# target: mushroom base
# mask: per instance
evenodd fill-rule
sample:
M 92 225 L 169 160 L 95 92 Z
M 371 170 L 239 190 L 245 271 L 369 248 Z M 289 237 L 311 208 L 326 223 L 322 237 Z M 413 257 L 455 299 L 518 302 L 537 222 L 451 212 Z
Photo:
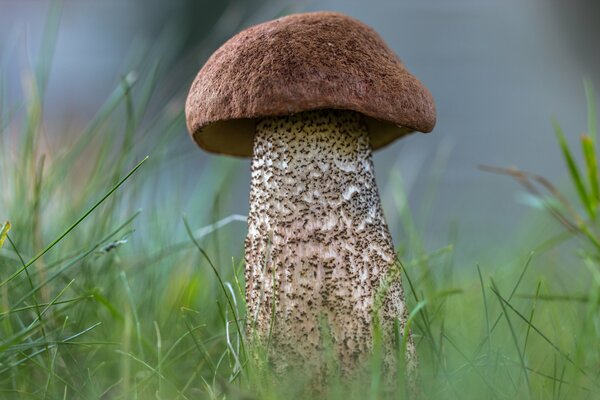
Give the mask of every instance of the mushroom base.
M 383 214 L 376 184 L 366 123 L 361 115 L 353 111 L 331 110 L 318 110 L 286 116 L 259 119 L 256 126 L 250 197 L 249 230 L 246 242 L 246 292 L 248 312 L 248 334 L 264 343 L 269 340 L 269 359 L 277 372 L 296 367 L 322 375 L 324 366 L 331 363 L 326 358 L 328 342 L 344 375 L 352 374 L 371 353 L 375 320 L 379 321 L 386 346 L 386 365 L 395 365 L 394 330 L 404 332 L 407 313 L 392 241 Z M 416 362 L 413 342 L 407 337 L 407 358 L 409 369 L 413 369 Z

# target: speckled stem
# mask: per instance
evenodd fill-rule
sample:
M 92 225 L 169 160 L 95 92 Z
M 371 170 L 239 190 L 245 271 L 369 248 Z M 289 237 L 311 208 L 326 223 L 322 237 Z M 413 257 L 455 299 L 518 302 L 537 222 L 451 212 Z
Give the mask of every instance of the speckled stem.
M 373 318 L 376 314 L 382 324 L 384 341 L 392 342 L 394 320 L 403 333 L 407 315 L 399 275 L 396 271 L 394 247 L 383 214 L 376 185 L 367 128 L 361 114 L 352 111 L 318 110 L 286 116 L 259 119 L 256 126 L 250 198 L 249 231 L 246 241 L 246 281 L 249 334 L 264 341 L 271 337 L 269 359 L 279 372 L 298 365 L 306 370 L 319 371 L 324 364 L 324 342 L 330 341 L 344 374 L 349 373 L 368 357 L 373 341 Z M 413 343 L 408 339 L 409 366 L 415 362 Z

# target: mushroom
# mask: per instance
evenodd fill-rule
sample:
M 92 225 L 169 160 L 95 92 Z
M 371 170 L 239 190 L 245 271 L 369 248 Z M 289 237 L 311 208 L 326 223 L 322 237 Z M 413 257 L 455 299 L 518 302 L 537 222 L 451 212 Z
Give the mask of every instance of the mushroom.
M 380 321 L 385 343 L 393 341 L 395 323 L 403 333 L 408 319 L 392 238 L 385 221 L 376 185 L 371 152 L 415 131 L 430 132 L 435 124 L 435 107 L 431 94 L 405 67 L 374 30 L 356 19 L 335 12 L 316 12 L 291 15 L 248 28 L 231 38 L 210 57 L 193 82 L 186 103 L 187 127 L 197 145 L 210 152 L 252 158 L 248 234 L 245 242 L 247 319 L 247 333 L 262 344 L 269 340 L 269 359 L 278 372 L 294 366 L 320 371 L 324 362 L 324 336 L 329 337 L 343 374 L 352 373 L 368 356 L 373 345 L 374 321 Z M 407 337 L 407 360 L 410 368 L 417 363 L 412 339 Z

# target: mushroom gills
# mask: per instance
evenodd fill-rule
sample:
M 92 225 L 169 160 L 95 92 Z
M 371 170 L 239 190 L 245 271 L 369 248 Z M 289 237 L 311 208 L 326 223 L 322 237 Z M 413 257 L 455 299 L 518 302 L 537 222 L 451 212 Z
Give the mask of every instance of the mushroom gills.
M 323 109 L 276 117 L 268 117 L 257 120 L 255 133 L 250 196 L 249 231 L 246 241 L 246 284 L 249 334 L 258 338 L 272 338 L 270 358 L 276 369 L 283 370 L 289 366 L 318 367 L 323 363 L 323 343 L 326 327 L 343 371 L 352 369 L 367 356 L 372 345 L 373 312 L 376 308 L 383 324 L 391 325 L 398 320 L 402 333 L 406 320 L 406 311 L 400 279 L 389 279 L 395 260 L 393 244 L 383 213 L 376 185 L 367 126 L 363 115 L 354 111 Z M 379 305 L 377 299 L 383 286 L 386 293 Z M 413 351 L 409 340 L 409 352 Z

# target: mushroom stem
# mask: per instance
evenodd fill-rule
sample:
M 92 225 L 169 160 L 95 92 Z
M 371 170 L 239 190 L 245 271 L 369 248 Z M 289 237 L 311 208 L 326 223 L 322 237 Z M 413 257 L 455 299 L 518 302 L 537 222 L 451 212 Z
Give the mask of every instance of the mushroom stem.
M 246 241 L 246 281 L 249 333 L 263 341 L 271 337 L 269 358 L 277 371 L 284 372 L 288 367 L 301 366 L 306 370 L 319 371 L 324 364 L 324 336 L 329 336 L 344 375 L 350 373 L 368 356 L 373 343 L 373 318 L 380 320 L 385 341 L 394 341 L 393 326 L 396 320 L 402 333 L 408 317 L 398 273 L 391 279 L 396 259 L 392 241 L 383 213 L 376 185 L 368 131 L 363 115 L 353 111 L 329 110 L 316 110 L 286 116 L 262 118 L 256 122 L 250 198 L 249 231 Z M 414 360 L 414 345 L 408 339 L 408 361 Z

